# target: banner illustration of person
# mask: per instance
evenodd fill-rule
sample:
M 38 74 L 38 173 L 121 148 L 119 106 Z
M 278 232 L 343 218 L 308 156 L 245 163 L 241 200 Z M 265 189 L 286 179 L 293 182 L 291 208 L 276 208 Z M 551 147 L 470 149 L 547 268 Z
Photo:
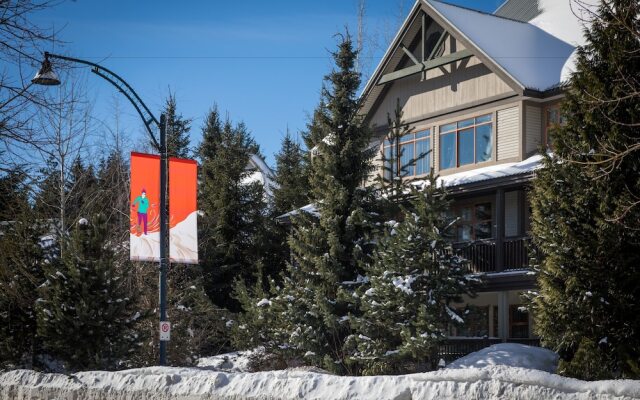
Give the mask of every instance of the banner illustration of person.
M 136 153 L 131 153 L 130 198 L 130 259 L 136 261 L 159 261 L 159 246 L 160 242 L 159 233 L 159 208 L 160 190 L 159 186 L 160 178 L 160 157 L 155 155 Z
M 131 207 L 134 208 L 138 205 L 137 212 L 138 219 L 137 221 L 137 225 L 138 231 L 143 223 L 143 231 L 146 236 L 148 232 L 148 222 L 147 213 L 149 206 L 149 201 L 146 197 L 146 190 L 142 188 L 142 192 L 140 196 L 136 197 Z
M 130 259 L 136 261 L 159 261 L 160 257 L 159 189 L 160 171 L 160 156 L 138 153 L 131 153 L 130 230 Z M 197 163 L 192 160 L 169 158 L 169 225 L 170 245 L 169 254 L 171 262 L 198 264 L 197 239 Z

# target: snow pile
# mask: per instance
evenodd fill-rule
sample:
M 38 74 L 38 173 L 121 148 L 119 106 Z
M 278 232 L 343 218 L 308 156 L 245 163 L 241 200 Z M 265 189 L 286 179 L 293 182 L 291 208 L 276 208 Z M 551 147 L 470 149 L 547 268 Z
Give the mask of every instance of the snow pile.
M 500 365 L 525 368 L 553 373 L 556 369 L 558 361 L 558 355 L 551 350 L 514 343 L 500 343 L 483 349 L 456 360 L 447 366 L 447 368 L 454 369 L 477 368 Z
M 27 370 L 17 370 L 0 374 L 0 397 L 18 400 L 41 398 L 62 400 L 73 399 L 106 399 L 110 400 L 139 399 L 175 400 L 182 399 L 353 399 L 411 399 L 438 400 L 470 398 L 475 399 L 609 399 L 624 400 L 640 397 L 640 381 L 620 380 L 589 382 L 566 378 L 541 371 L 504 366 L 492 366 L 483 368 L 449 369 L 428 373 L 398 376 L 343 377 L 298 370 L 275 371 L 256 373 L 226 373 L 194 368 L 154 367 L 113 372 L 96 371 L 79 373 L 74 375 L 44 374 Z
M 217 355 L 215 356 L 200 358 L 197 363 L 197 367 L 205 368 L 211 370 L 229 372 L 250 372 L 250 368 L 249 365 L 251 356 L 256 355 L 264 350 L 262 348 L 258 348 L 250 351 L 240 351 Z

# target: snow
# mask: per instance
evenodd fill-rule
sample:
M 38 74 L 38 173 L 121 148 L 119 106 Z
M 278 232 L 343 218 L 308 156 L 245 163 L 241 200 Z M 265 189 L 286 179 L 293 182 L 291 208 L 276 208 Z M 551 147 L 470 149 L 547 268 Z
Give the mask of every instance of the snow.
M 640 397 L 640 381 L 618 380 L 587 382 L 558 376 L 544 371 L 500 365 L 492 365 L 482 368 L 443 369 L 435 372 L 396 376 L 342 377 L 296 369 L 255 373 L 233 373 L 214 371 L 202 368 L 153 367 L 112 372 L 99 371 L 81 372 L 73 375 L 45 374 L 28 370 L 16 370 L 0 374 L 0 397 L 21 400 L 40 398 L 58 399 L 97 398 L 109 400 L 152 398 L 157 400 L 234 399 L 384 399 L 406 400 L 410 399 L 439 400 L 468 398 L 479 399 L 576 399 L 630 399 Z
M 255 305 L 258 307 L 269 306 L 273 303 L 271 301 L 265 298 L 263 298 Z
M 574 50 L 574 46 L 556 37 L 533 24 L 503 18 L 493 15 L 451 5 L 433 0 L 422 0 L 436 11 L 436 13 L 456 27 L 464 36 L 487 56 L 498 64 L 504 71 L 525 88 L 544 90 L 555 86 L 559 83 L 562 70 L 566 61 Z
M 264 187 L 265 198 L 270 199 L 273 195 L 273 188 L 278 186 L 274 179 L 274 174 L 270 167 L 266 164 L 262 158 L 255 154 L 252 154 L 247 165 L 246 170 L 251 172 L 242 180 L 242 184 L 249 184 L 255 182 L 259 183 Z
M 542 155 L 534 155 L 520 162 L 506 163 L 480 168 L 439 177 L 437 181 L 439 185 L 450 187 L 477 182 L 487 180 L 523 174 L 532 172 L 542 167 Z M 419 186 L 428 182 L 421 180 L 412 182 L 412 184 Z
M 552 398 L 560 400 L 597 399 L 625 400 L 640 397 L 640 381 L 618 380 L 587 382 L 553 375 L 557 361 L 557 355 L 549 350 L 517 344 L 504 343 L 492 346 L 455 361 L 443 370 L 426 373 L 395 376 L 341 377 L 310 370 L 304 367 L 279 371 L 248 373 L 250 357 L 264 349 L 224 354 L 200 359 L 196 368 L 153 367 L 112 372 L 98 371 L 81 372 L 73 375 L 45 374 L 28 370 L 9 371 L 0 374 L 0 397 L 21 400 L 37 398 L 73 399 L 82 398 L 98 398 L 108 400 L 151 398 L 160 400 L 229 399 L 412 399 L 441 400 L 467 398 L 492 400 L 510 398 L 528 400 Z M 395 350 L 387 352 L 387 357 L 396 354 Z M 304 356 L 314 356 L 311 351 Z
M 480 368 L 499 365 L 525 368 L 553 373 L 556 369 L 558 361 L 558 355 L 554 352 L 547 349 L 514 343 L 500 343 L 483 349 L 456 360 L 446 367 L 452 369 Z
M 585 38 L 583 34 L 584 25 L 585 21 L 589 21 L 598 4 L 598 0 L 581 0 L 580 2 L 565 0 L 539 0 L 540 9 L 542 10 L 541 14 L 530 21 L 531 24 L 568 43 L 575 47 L 580 46 L 585 44 Z M 577 50 L 574 50 L 564 64 L 561 71 L 560 82 L 566 82 L 575 70 L 575 64 L 577 57 Z

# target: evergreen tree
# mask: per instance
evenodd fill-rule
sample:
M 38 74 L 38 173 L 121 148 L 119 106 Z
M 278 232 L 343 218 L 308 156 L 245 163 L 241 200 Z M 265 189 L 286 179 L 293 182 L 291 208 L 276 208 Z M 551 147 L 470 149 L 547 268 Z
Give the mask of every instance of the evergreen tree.
M 103 214 L 109 226 L 109 230 L 112 234 L 113 240 L 122 242 L 128 236 L 129 228 L 129 166 L 127 161 L 118 150 L 113 150 L 106 158 L 102 159 L 98 167 L 97 176 L 97 192 L 95 208 Z
M 551 134 L 553 154 L 545 157 L 544 169 L 537 173 L 532 192 L 532 231 L 535 243 L 542 255 L 538 277 L 539 293 L 535 293 L 533 303 L 536 330 L 544 345 L 560 353 L 559 372 L 583 379 L 600 379 L 610 377 L 640 378 L 640 316 L 637 312 L 639 299 L 637 288 L 640 284 L 640 207 L 628 207 L 640 198 L 640 153 L 630 151 L 637 142 L 637 122 L 640 118 L 640 107 L 636 95 L 628 90 L 640 70 L 638 40 L 640 4 L 632 0 L 613 0 L 600 3 L 596 18 L 585 30 L 587 44 L 578 50 L 576 69 L 567 88 L 563 109 L 566 122 Z
M 366 291 L 360 290 L 362 315 L 351 323 L 357 327 L 357 333 L 350 337 L 351 344 L 354 348 L 352 360 L 365 364 L 364 373 L 371 374 L 407 373 L 435 369 L 438 361 L 438 346 L 447 336 L 449 326 L 461 323 L 462 319 L 449 305 L 453 302 L 461 302 L 463 294 L 474 296 L 475 277 L 468 275 L 467 262 L 454 254 L 446 237 L 446 231 L 450 229 L 451 223 L 445 216 L 449 206 L 444 188 L 437 186 L 436 178 L 431 174 L 426 185 L 422 189 L 412 188 L 409 204 L 401 206 L 403 222 L 389 221 L 386 233 L 375 250 L 372 263 L 366 268 L 366 276 L 371 280 Z
M 234 279 L 250 280 L 255 266 L 260 257 L 260 244 L 257 239 L 264 224 L 265 208 L 263 186 L 258 182 L 247 182 L 250 172 L 247 167 L 251 154 L 259 154 L 259 148 L 251 137 L 245 125 L 241 123 L 233 125 L 229 119 L 222 121 L 215 106 L 208 115 L 203 128 L 203 139 L 199 149 L 199 154 L 201 161 L 201 180 L 199 198 L 199 209 L 204 213 L 199 222 L 200 254 L 206 279 L 205 284 L 208 294 L 216 305 L 238 311 L 239 305 L 231 296 Z
M 344 353 L 344 340 L 351 332 L 347 317 L 350 313 L 357 312 L 358 305 L 353 303 L 353 292 L 356 282 L 361 282 L 361 274 L 371 246 L 369 233 L 374 222 L 369 212 L 370 190 L 360 187 L 370 172 L 375 150 L 369 150 L 370 131 L 358 114 L 357 89 L 360 83 L 360 76 L 354 69 L 355 54 L 351 39 L 348 35 L 343 37 L 334 56 L 336 69 L 326 77 L 328 89 L 324 89 L 324 100 L 314 115 L 308 146 L 318 149 L 310 165 L 310 181 L 311 195 L 318 213 L 302 213 L 294 218 L 289 242 L 293 260 L 287 267 L 281 289 L 275 286 L 276 294 L 268 307 L 280 315 L 273 318 L 278 321 L 269 336 L 280 342 L 273 350 L 283 352 L 283 357 L 303 357 L 305 361 L 332 371 L 344 372 L 349 370 Z
M 189 148 L 190 140 L 189 133 L 191 129 L 191 119 L 187 119 L 177 112 L 177 104 L 175 95 L 170 93 L 165 103 L 164 111 L 167 125 L 167 149 L 169 157 L 189 158 L 191 153 Z
M 38 295 L 37 288 L 44 280 L 41 266 L 45 256 L 45 251 L 42 246 L 40 238 L 46 233 L 46 226 L 40 226 L 28 202 L 28 189 L 25 183 L 26 175 L 20 170 L 15 170 L 0 178 L 0 241 L 0 366 L 6 368 L 32 368 L 40 345 L 36 336 L 36 319 L 35 306 Z
M 79 217 L 85 214 L 85 212 L 94 209 L 97 205 L 97 181 L 94 170 L 92 165 L 85 167 L 81 159 L 77 157 L 70 170 L 70 175 L 65 185 L 64 189 L 67 194 L 65 205 L 65 216 L 71 225 L 75 223 Z
M 19 214 L 28 208 L 29 189 L 25 182 L 27 175 L 21 168 L 16 168 L 9 171 L 4 175 L 0 177 L 0 221 L 11 221 Z
M 107 225 L 103 216 L 98 215 L 89 222 L 85 220 L 78 223 L 67 245 L 63 258 L 54 258 L 44 266 L 46 280 L 40 289 L 41 300 L 37 305 L 38 332 L 47 353 L 63 361 L 68 369 L 113 369 L 127 366 L 138 344 L 138 340 L 132 328 L 140 313 L 133 308 L 135 294 L 127 291 L 124 285 L 128 271 L 127 266 L 114 264 L 113 243 L 107 241 Z
M 276 170 L 275 179 L 276 186 L 272 187 L 273 195 L 273 202 L 274 216 L 278 216 L 293 210 L 309 203 L 309 186 L 307 174 L 307 162 L 305 153 L 298 143 L 296 143 L 288 132 L 282 142 L 280 151 L 276 156 Z

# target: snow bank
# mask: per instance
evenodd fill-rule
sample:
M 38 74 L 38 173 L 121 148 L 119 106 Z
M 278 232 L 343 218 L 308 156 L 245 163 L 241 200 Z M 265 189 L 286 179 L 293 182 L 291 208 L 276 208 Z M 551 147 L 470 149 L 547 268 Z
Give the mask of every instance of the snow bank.
M 214 356 L 200 358 L 197 363 L 197 367 L 205 368 L 211 370 L 229 372 L 250 372 L 250 366 L 249 368 L 250 358 L 252 355 L 262 351 L 259 347 L 258 349 L 250 351 L 240 351 L 222 354 Z
M 551 350 L 514 343 L 500 343 L 483 349 L 456 360 L 446 367 L 452 369 L 479 368 L 490 366 L 500 365 L 525 368 L 544 371 L 552 373 L 555 372 L 558 361 L 558 355 Z
M 352 399 L 421 399 L 430 400 L 463 399 L 614 399 L 618 400 L 640 398 L 640 381 L 620 380 L 589 382 L 565 378 L 542 371 L 498 365 L 483 368 L 449 369 L 428 373 L 398 376 L 344 377 L 293 370 L 253 373 L 226 373 L 196 368 L 155 367 L 114 372 L 92 371 L 73 375 L 45 374 L 27 370 L 17 370 L 0 374 L 0 398 L 21 400 L 41 398 L 62 400 L 79 399 L 106 399 L 110 400 L 139 399 L 190 399 Z

